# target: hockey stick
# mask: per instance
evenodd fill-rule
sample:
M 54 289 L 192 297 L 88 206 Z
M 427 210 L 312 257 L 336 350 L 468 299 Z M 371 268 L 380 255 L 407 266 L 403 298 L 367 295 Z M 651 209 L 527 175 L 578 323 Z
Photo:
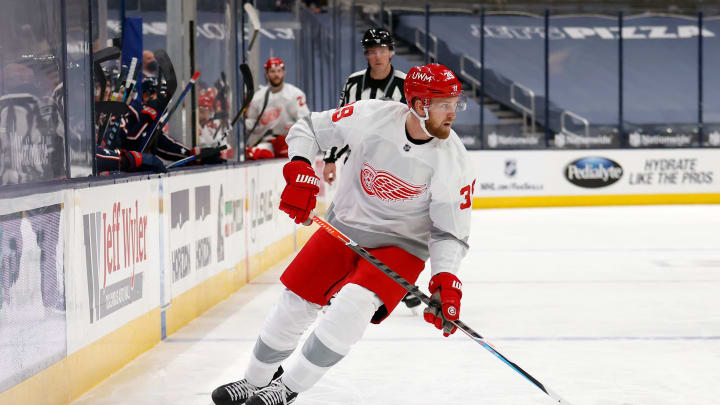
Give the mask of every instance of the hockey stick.
M 122 82 L 113 94 L 110 101 L 126 104 L 128 94 L 127 89 L 130 86 L 134 85 L 134 81 L 136 77 L 136 72 L 138 61 L 137 57 L 132 57 L 130 66 L 127 71 L 125 76 L 123 78 L 121 71 Z M 99 139 L 99 143 L 105 140 L 108 135 L 108 131 L 112 132 L 111 139 L 116 135 L 120 125 L 120 119 L 113 120 L 113 116 L 122 117 L 121 115 L 108 114 L 107 119 L 100 132 L 101 136 Z
M 235 125 L 239 119 L 246 111 L 254 95 L 254 81 L 251 70 L 247 64 L 241 64 L 239 68 L 242 74 L 243 82 L 245 90 L 245 95 L 242 106 L 231 122 L 220 141 L 224 140 L 229 132 Z M 214 140 L 220 128 L 219 126 L 213 135 Z
M 200 75 L 200 71 L 196 71 L 178 98 L 170 108 L 170 102 L 166 106 L 162 114 L 156 119 L 151 131 L 149 134 L 147 139 L 140 150 L 140 152 L 145 152 L 149 146 L 151 151 L 154 146 L 157 135 L 158 128 L 161 130 L 167 122 L 169 118 L 183 101 L 184 98 L 193 86 Z
M 133 73 L 133 69 L 128 70 L 128 76 L 126 80 L 126 87 L 127 87 L 123 93 L 121 101 L 114 102 L 126 107 L 125 108 L 126 111 L 122 114 L 113 114 L 109 117 L 116 116 L 121 118 L 126 114 L 130 113 L 130 109 L 129 105 L 134 97 L 133 93 L 141 70 L 136 67 Z M 102 139 L 104 140 L 107 135 L 107 131 L 110 131 L 110 140 L 114 139 L 117 135 L 121 125 L 121 119 L 116 119 L 109 123 L 104 130 Z
M 100 82 L 101 90 L 100 99 L 103 100 L 106 87 L 106 82 L 107 78 L 102 68 L 101 64 L 107 61 L 116 59 L 120 58 L 121 54 L 121 50 L 116 47 L 109 47 L 93 52 L 93 63 L 94 73 L 96 77 L 95 80 Z
M 215 156 L 220 155 L 221 151 L 227 149 L 227 145 L 223 145 L 213 148 L 203 148 L 199 154 L 190 156 L 174 162 L 167 165 L 166 168 L 167 169 L 175 168 L 185 164 L 196 160 L 200 160 Z
M 124 99 L 127 88 L 130 82 L 132 82 L 137 66 L 138 59 L 135 57 L 133 57 L 126 75 L 124 77 L 121 84 L 117 90 L 112 96 L 111 101 L 116 101 L 121 100 L 121 94 L 123 99 Z
M 138 80 L 141 72 L 141 68 L 136 68 L 131 78 L 129 76 L 129 82 L 126 91 L 123 95 L 122 101 L 127 104 L 130 104 L 133 99 L 135 98 L 135 94 L 133 94 L 137 85 Z
M 258 36 L 260 30 L 261 24 L 257 10 L 251 3 L 246 3 L 243 7 L 248 16 L 248 21 L 251 27 L 255 27 L 247 49 L 248 53 L 253 47 Z
M 116 99 L 120 88 L 126 79 L 126 76 L 128 72 L 128 65 L 122 65 L 117 79 L 113 79 L 112 85 L 111 92 L 108 102 L 119 103 Z M 113 114 L 106 114 L 105 120 L 100 126 L 97 133 L 97 145 L 101 145 L 106 138 L 107 131 L 112 122 Z M 96 108 L 96 112 L 103 112 Z
M 167 95 L 166 96 L 168 102 L 177 89 L 177 79 L 171 59 L 165 50 L 158 50 L 153 53 L 158 64 L 159 70 L 161 77 L 165 82 Z
M 407 291 L 417 297 L 425 304 L 429 306 L 432 300 L 416 286 L 410 283 L 397 273 L 367 251 L 324 220 L 312 212 L 310 218 L 303 224 L 308 226 L 311 222 L 315 222 L 332 236 L 339 240 L 359 255 L 396 282 Z M 531 375 L 500 353 L 479 334 L 461 321 L 449 321 L 472 339 L 481 345 L 502 361 L 524 377 L 534 385 L 553 399 L 556 403 L 570 405 L 570 403 L 559 396 L 558 394 L 546 387 Z

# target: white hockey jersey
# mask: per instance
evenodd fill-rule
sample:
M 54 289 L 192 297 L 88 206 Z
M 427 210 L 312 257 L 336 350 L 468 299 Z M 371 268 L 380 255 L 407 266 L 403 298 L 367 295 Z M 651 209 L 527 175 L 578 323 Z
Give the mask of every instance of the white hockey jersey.
M 328 221 L 360 245 L 366 247 L 398 246 L 423 260 L 430 258 L 433 275 L 442 272 L 457 273 L 461 261 L 467 252 L 470 227 L 474 180 L 464 145 L 453 130 L 446 140 L 433 138 L 428 142 L 420 145 L 413 143 L 406 133 L 405 124 L 410 111 L 406 104 L 392 101 L 362 100 L 341 108 L 312 114 L 299 121 L 291 128 L 287 139 L 290 157 L 301 156 L 312 161 L 318 152 L 347 144 L 353 151 L 343 169 L 338 190 L 327 216 Z
M 262 87 L 253 97 L 249 106 L 245 123 L 246 130 L 253 132 L 248 134 L 247 146 L 254 146 L 269 131 L 274 135 L 285 135 L 293 124 L 299 119 L 310 113 L 306 100 L 305 94 L 298 88 L 288 83 L 284 83 L 283 88 L 277 93 L 270 92 L 270 86 Z M 268 101 L 264 111 L 260 117 L 266 95 L 268 96 Z

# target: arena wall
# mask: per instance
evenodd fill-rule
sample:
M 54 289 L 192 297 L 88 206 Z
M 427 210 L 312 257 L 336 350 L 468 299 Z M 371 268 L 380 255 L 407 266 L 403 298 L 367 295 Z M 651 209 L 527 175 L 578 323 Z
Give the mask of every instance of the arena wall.
M 66 189 L 16 198 L 0 198 L 0 354 L 11 367 L 0 369 L 0 405 L 40 402 L 47 405 L 65 405 L 299 248 L 316 228 L 296 226 L 276 209 L 283 187 L 282 160 L 246 165 L 233 165 L 171 173 L 163 176 L 140 176 L 81 186 L 69 182 Z M 657 150 L 494 151 L 469 152 L 476 175 L 473 197 L 473 208 L 638 204 L 720 204 L 720 160 L 715 149 L 661 149 Z M 322 184 L 317 211 L 324 213 L 337 188 Z M 318 176 L 323 169 L 319 157 L 314 163 Z
M 167 176 L 140 177 L 113 184 L 76 188 L 12 199 L 0 199 L 0 254 L 5 264 L 0 275 L 0 322 L 3 332 L 0 337 L 0 354 L 11 367 L 0 371 L 0 404 L 41 403 L 51 405 L 67 404 L 139 355 L 182 327 L 300 247 L 316 228 L 296 225 L 276 209 L 284 184 L 281 160 L 250 165 L 219 167 L 208 170 L 177 172 Z M 324 212 L 335 188 L 323 186 L 317 211 Z

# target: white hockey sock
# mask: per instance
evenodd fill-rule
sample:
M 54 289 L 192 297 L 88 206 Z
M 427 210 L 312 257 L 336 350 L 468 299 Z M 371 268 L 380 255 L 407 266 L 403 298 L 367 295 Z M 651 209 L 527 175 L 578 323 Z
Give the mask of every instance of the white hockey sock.
M 289 357 L 296 347 L 300 338 L 307 328 L 313 323 L 316 318 L 321 306 L 309 302 L 301 298 L 291 291 L 286 289 L 282 294 L 277 304 L 270 313 L 258 338 L 244 377 L 252 384 L 261 387 L 269 384 L 273 375 L 282 361 Z
M 329 309 L 303 346 L 301 355 L 288 367 L 282 379 L 286 386 L 296 392 L 305 391 L 317 383 L 327 371 L 349 353 L 351 347 L 361 338 L 373 315 L 382 303 L 375 293 L 355 284 L 348 284 L 340 290 L 334 299 Z

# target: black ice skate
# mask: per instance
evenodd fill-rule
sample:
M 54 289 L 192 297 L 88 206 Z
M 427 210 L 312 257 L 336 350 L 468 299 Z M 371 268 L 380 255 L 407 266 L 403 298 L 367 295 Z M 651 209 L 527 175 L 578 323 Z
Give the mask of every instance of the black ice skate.
M 278 379 L 273 381 L 270 385 L 258 391 L 251 397 L 247 400 L 246 405 L 288 405 L 293 403 L 299 394 L 292 391 L 283 383 L 281 379 Z
M 245 404 L 247 400 L 262 388 L 249 383 L 246 379 L 244 379 L 223 385 L 215 389 L 212 393 L 212 400 L 217 405 L 240 405 Z M 273 376 L 273 381 L 277 379 L 282 375 L 283 371 L 282 367 L 279 367 L 277 371 Z M 268 387 L 273 384 L 271 384 L 265 387 Z

